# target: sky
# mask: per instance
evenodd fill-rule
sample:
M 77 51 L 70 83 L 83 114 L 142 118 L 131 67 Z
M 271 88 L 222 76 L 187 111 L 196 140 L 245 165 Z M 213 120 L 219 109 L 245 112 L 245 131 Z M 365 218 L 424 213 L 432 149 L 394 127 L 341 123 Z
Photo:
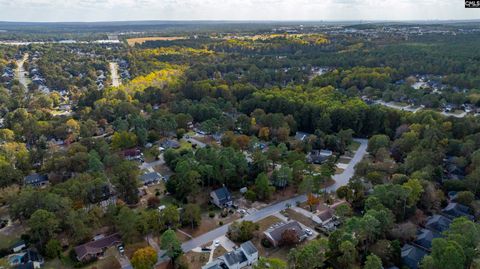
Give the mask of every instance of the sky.
M 52 22 L 65 21 L 117 21 L 140 20 L 301 20 L 325 21 L 352 20 L 461 20 L 480 19 L 480 9 L 464 9 L 464 0 L 0 0 L 0 21 Z

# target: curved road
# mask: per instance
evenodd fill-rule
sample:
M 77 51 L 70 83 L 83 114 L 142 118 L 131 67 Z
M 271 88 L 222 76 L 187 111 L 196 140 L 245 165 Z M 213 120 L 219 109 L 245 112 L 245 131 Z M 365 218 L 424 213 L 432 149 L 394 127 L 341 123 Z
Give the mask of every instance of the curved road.
M 353 139 L 360 143 L 360 147 L 356 151 L 354 156 L 343 173 L 334 176 L 336 183 L 326 189 L 328 192 L 335 191 L 340 187 L 346 185 L 354 174 L 354 168 L 357 163 L 361 161 L 367 152 L 368 140 L 366 139 Z M 300 195 L 287 200 L 270 205 L 244 217 L 243 220 L 247 220 L 255 222 L 274 214 L 286 208 L 288 204 L 295 206 L 297 202 L 305 202 L 307 198 L 306 195 Z M 182 248 L 185 253 L 197 247 L 199 247 L 218 238 L 227 233 L 230 223 L 229 223 L 183 243 Z

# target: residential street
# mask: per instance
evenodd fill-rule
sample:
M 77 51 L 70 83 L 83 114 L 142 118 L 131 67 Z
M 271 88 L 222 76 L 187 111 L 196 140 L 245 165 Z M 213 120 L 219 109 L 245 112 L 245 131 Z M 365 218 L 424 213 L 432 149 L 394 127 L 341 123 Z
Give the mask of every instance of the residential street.
M 354 156 L 346 169 L 340 174 L 334 176 L 336 183 L 333 185 L 327 188 L 327 191 L 335 191 L 340 187 L 348 184 L 349 180 L 353 175 L 355 165 L 362 160 L 362 159 L 367 152 L 368 139 L 353 139 L 361 144 L 360 145 Z M 255 222 L 274 214 L 286 208 L 288 204 L 294 207 L 298 201 L 301 203 L 306 201 L 306 195 L 300 195 L 278 203 L 270 205 L 244 217 L 243 220 L 247 220 Z M 195 248 L 203 245 L 214 240 L 219 237 L 227 233 L 229 224 L 225 224 L 225 225 L 183 243 L 182 248 L 185 253 Z
M 348 184 L 349 180 L 353 177 L 356 164 L 360 162 L 363 158 L 367 152 L 368 140 L 369 139 L 355 139 L 353 140 L 360 143 L 360 145 L 351 161 L 350 162 L 345 170 L 340 174 L 334 175 L 333 178 L 335 180 L 335 184 L 332 185 L 326 188 L 327 193 L 328 192 L 335 191 L 340 187 Z

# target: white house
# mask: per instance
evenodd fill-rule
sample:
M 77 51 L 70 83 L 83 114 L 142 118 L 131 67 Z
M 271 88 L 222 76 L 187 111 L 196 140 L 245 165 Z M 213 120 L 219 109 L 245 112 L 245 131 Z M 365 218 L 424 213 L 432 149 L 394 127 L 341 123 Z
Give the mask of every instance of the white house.
M 242 244 L 241 244 L 239 248 L 223 255 L 211 262 L 202 267 L 202 269 L 240 269 L 249 267 L 255 264 L 258 260 L 258 251 L 255 246 L 250 242 L 252 241 L 248 241 Z

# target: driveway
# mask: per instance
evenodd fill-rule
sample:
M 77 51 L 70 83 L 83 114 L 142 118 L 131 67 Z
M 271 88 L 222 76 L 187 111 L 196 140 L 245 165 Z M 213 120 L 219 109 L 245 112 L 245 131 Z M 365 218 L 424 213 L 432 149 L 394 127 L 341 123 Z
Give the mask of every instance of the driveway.
M 205 148 L 207 145 L 204 143 L 198 140 L 193 137 L 188 137 L 190 138 L 185 138 L 184 137 L 185 141 L 189 142 L 193 145 L 196 145 L 198 149 L 199 148 Z
M 145 162 L 141 164 L 140 164 L 139 168 L 142 170 L 148 170 L 156 166 L 165 164 L 164 158 L 163 157 L 163 153 L 159 155 L 159 160 L 152 162 L 149 163 Z
M 326 191 L 335 191 L 340 187 L 348 184 L 349 180 L 354 174 L 354 168 L 357 163 L 361 161 L 367 152 L 368 139 L 354 139 L 355 141 L 360 143 L 360 145 L 348 166 L 342 173 L 334 176 L 335 184 L 327 188 Z M 291 207 L 297 205 L 295 204 L 305 202 L 307 199 L 306 195 L 300 195 L 281 202 L 276 203 L 263 208 L 250 214 L 246 215 L 243 219 L 244 220 L 256 222 L 262 219 L 275 214 L 280 211 L 286 209 L 288 204 Z M 199 247 L 220 237 L 227 233 L 230 223 L 229 223 L 215 229 L 190 240 L 183 243 L 182 248 L 185 253 L 197 247 Z
M 128 257 L 125 255 L 121 255 L 121 254 L 117 252 L 117 254 L 115 256 L 118 261 L 120 264 L 122 269 L 133 269 L 133 267 L 130 262 Z

